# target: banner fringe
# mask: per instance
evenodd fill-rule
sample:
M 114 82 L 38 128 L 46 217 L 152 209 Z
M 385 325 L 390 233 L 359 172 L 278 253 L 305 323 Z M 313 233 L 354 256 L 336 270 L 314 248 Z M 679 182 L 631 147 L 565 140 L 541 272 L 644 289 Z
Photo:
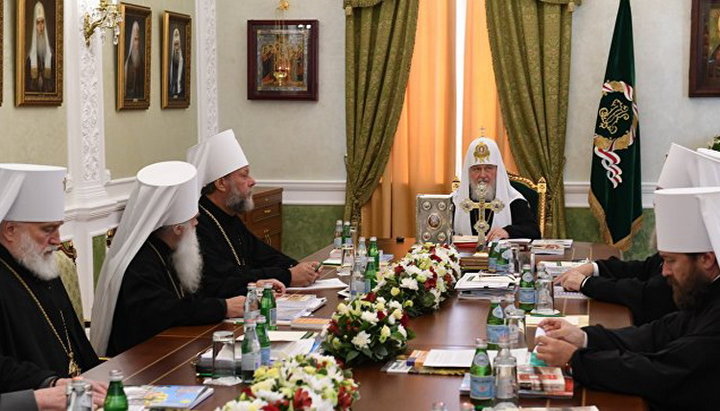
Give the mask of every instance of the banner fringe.
M 590 191 L 588 198 L 591 211 L 594 216 L 598 221 L 600 230 L 601 237 L 606 244 L 611 245 L 623 251 L 627 251 L 632 244 L 632 239 L 642 227 L 643 220 L 643 216 L 642 214 L 632 222 L 631 226 L 630 233 L 625 237 L 616 242 L 613 242 L 612 235 L 608 226 L 604 210 L 592 191 Z

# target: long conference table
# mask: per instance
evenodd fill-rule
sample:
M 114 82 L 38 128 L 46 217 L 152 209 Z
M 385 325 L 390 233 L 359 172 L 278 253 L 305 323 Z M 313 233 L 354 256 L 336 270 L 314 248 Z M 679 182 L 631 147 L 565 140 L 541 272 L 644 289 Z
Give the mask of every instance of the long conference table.
M 242 325 L 222 323 L 213 325 L 172 328 L 82 374 L 88 378 L 106 382 L 110 370 L 118 369 L 123 371 L 125 385 L 199 385 L 203 381 L 196 377 L 193 363 L 197 355 L 211 347 L 213 331 L 232 330 L 237 337 L 243 333 Z M 380 371 L 382 364 L 367 364 L 353 368 L 354 378 L 359 382 L 361 397 L 353 406 L 353 410 L 429 410 L 434 402 L 443 401 L 450 410 L 458 410 L 461 402 L 469 401 L 469 397 L 459 395 L 460 376 L 390 374 Z M 409 349 L 455 348 L 462 349 L 474 348 L 475 338 L 485 336 L 485 324 L 489 302 L 482 300 L 464 300 L 453 297 L 441 304 L 440 311 L 412 319 L 408 327 L 416 332 L 416 337 L 409 341 Z M 560 400 L 521 398 L 521 407 L 560 407 L 594 405 L 601 410 L 647 410 L 646 403 L 639 397 L 602 392 L 583 388 L 576 384 L 575 393 L 572 399 Z M 630 313 L 625 307 L 593 300 L 556 299 L 556 307 L 564 314 L 589 315 L 589 324 L 601 324 L 609 328 L 623 327 L 632 324 Z M 600 259 L 618 255 L 618 251 L 607 245 L 575 242 L 562 258 L 573 259 L 585 258 Z M 243 384 L 231 387 L 215 386 L 215 393 L 199 405 L 199 410 L 213 410 L 240 395 Z M 318 317 L 330 317 L 341 300 L 335 290 L 314 290 L 313 294 L 327 298 L 327 304 L 313 314 Z M 396 258 L 403 257 L 415 239 L 407 239 L 401 243 L 390 240 L 379 240 L 379 247 Z M 305 258 L 304 261 L 322 261 L 328 257 L 331 247 L 327 247 Z M 335 276 L 335 268 L 323 267 L 322 276 L 326 278 Z

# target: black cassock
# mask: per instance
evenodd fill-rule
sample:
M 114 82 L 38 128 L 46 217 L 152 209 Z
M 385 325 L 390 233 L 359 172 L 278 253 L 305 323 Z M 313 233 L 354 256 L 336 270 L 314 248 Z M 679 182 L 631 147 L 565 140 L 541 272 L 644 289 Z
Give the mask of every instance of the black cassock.
M 570 361 L 574 378 L 586 387 L 642 396 L 649 401 L 653 409 L 717 409 L 720 398 L 720 323 L 720 281 L 715 281 L 711 286 L 710 295 L 694 310 L 671 313 L 656 321 L 637 327 L 630 327 L 617 330 L 608 330 L 599 326 L 583 327 L 588 336 L 588 348 L 576 350 Z
M 640 325 L 658 319 L 667 314 L 678 310 L 672 298 L 672 288 L 661 274 L 663 261 L 658 252 L 657 253 L 644 260 L 628 261 L 623 261 L 614 257 L 609 259 L 595 261 L 598 265 L 599 277 L 589 277 L 581 289 L 584 294 L 597 300 L 610 302 L 627 306 L 632 312 L 634 325 Z
M 14 358 L 3 355 L 0 355 L 0 393 L 5 393 L 14 391 L 40 388 L 53 377 L 57 374 L 49 370 L 43 370 L 33 363 L 25 361 L 19 361 Z
M 291 276 L 289 269 L 298 262 L 266 244 L 253 235 L 239 218 L 227 214 L 209 200 L 205 195 L 200 198 L 200 213 L 198 219 L 197 231 L 204 262 L 200 294 L 208 296 L 227 298 L 238 295 L 245 295 L 247 291 L 247 284 L 262 279 L 276 279 L 290 286 Z
M 60 377 L 68 377 L 69 369 L 69 356 L 58 339 L 58 335 L 67 348 L 69 338 L 75 361 L 83 372 L 97 365 L 99 360 L 86 336 L 84 328 L 79 322 L 65 289 L 59 277 L 49 281 L 40 280 L 28 270 L 16 262 L 6 248 L 0 245 L 0 319 L 0 355 L 10 356 L 18 360 L 32 362 L 40 368 L 53 371 Z M 56 331 L 56 335 L 31 295 L 5 264 L 9 265 L 22 279 L 38 300 Z
M 119 292 L 113 319 L 113 324 L 107 351 L 109 356 L 114 356 L 144 341 L 169 328 L 178 326 L 212 324 L 221 321 L 225 316 L 227 310 L 225 300 L 217 298 L 204 298 L 183 292 L 176 273 L 171 262 L 172 251 L 163 241 L 151 235 L 132 260 L 125 272 Z
M 510 203 L 510 207 L 512 222 L 513 224 L 503 227 L 508 233 L 510 238 L 523 238 L 536 239 L 540 238 L 540 232 L 535 214 L 529 206 L 528 202 L 523 199 L 516 199 Z M 474 226 L 478 219 L 479 209 L 473 209 L 470 214 L 471 218 L 471 229 L 473 235 L 477 235 L 477 231 Z M 491 227 L 494 216 L 494 212 L 486 208 L 485 213 L 486 220 Z

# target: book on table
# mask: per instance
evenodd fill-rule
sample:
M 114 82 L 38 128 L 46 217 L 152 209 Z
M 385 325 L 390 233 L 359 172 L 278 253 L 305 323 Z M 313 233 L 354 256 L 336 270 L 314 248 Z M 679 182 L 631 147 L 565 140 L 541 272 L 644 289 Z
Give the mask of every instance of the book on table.
M 213 388 L 206 386 L 152 385 L 145 385 L 141 386 L 130 386 L 124 387 L 130 408 L 135 410 L 144 409 L 168 408 L 173 409 L 191 409 L 196 407 L 214 392 Z
M 542 367 L 527 365 L 518 365 L 517 370 L 518 392 L 521 397 L 536 398 L 548 398 L 565 399 L 572 398 L 574 393 L 574 382 L 572 378 L 564 374 L 560 367 Z M 461 394 L 469 394 L 470 390 L 470 374 L 466 373 L 460 385 L 459 390 Z

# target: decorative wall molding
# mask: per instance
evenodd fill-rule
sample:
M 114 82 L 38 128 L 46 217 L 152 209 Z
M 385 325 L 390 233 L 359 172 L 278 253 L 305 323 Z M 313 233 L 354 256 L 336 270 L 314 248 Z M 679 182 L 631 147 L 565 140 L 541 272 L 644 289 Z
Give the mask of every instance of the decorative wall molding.
M 345 205 L 345 180 L 258 180 L 256 185 L 263 186 L 275 186 L 283 188 L 283 205 Z
M 575 182 L 565 181 L 565 206 L 569 208 L 589 208 L 588 197 L 590 190 L 590 182 Z M 652 182 L 644 182 L 642 185 L 642 208 L 654 208 L 653 201 L 653 193 L 655 190 L 657 184 Z
M 196 65 L 196 83 L 198 111 L 198 141 L 202 141 L 218 132 L 218 93 L 217 58 L 216 0 L 195 0 L 196 18 L 197 25 L 196 46 L 198 59 Z

